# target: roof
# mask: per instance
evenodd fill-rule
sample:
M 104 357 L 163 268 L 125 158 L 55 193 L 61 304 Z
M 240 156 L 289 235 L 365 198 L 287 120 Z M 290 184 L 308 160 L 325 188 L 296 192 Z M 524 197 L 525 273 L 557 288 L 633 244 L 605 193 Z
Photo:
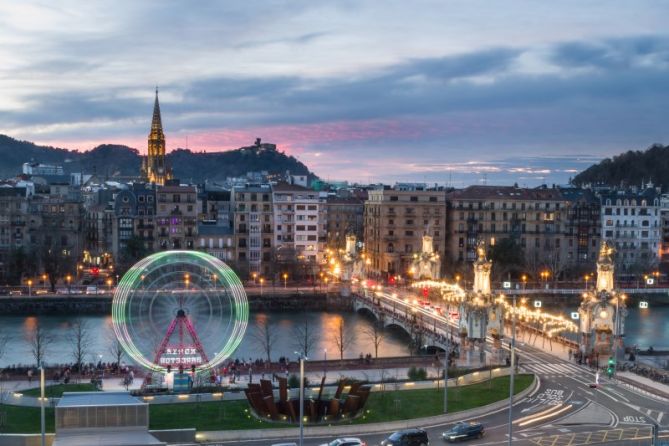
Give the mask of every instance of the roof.
M 127 392 L 64 392 L 58 403 L 57 408 L 70 407 L 105 406 L 138 405 L 147 405 Z
M 272 187 L 273 192 L 286 192 L 297 191 L 295 192 L 304 191 L 311 191 L 313 190 L 302 186 L 301 186 L 293 184 L 285 183 L 282 182 L 277 184 Z
M 550 188 L 537 188 L 533 189 L 525 188 L 521 188 L 513 186 L 469 186 L 469 187 L 451 192 L 447 194 L 447 200 L 470 199 L 498 199 L 502 198 L 522 200 L 560 200 L 564 199 L 558 189 Z

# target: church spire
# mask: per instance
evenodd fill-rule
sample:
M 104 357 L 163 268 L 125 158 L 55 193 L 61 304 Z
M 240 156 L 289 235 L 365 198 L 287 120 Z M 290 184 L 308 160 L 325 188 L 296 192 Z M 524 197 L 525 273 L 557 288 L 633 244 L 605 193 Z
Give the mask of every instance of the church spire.
M 158 87 L 156 87 L 155 94 L 155 100 L 154 105 L 152 122 L 151 129 L 151 134 L 157 136 L 163 136 L 162 122 L 159 102 L 158 95 Z

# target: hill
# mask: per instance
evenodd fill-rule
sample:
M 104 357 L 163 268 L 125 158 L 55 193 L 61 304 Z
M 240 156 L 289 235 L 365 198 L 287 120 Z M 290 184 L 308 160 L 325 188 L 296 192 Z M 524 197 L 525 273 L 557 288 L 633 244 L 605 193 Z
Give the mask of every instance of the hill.
M 669 146 L 656 144 L 644 151 L 630 151 L 604 160 L 597 164 L 593 165 L 574 177 L 572 181 L 575 185 L 581 186 L 585 184 L 603 184 L 611 186 L 632 185 L 639 185 L 652 181 L 655 185 L 664 187 L 669 186 Z
M 137 149 L 121 145 L 104 144 L 86 152 L 36 145 L 30 142 L 20 141 L 4 135 L 0 135 L 0 178 L 12 177 L 20 173 L 23 163 L 33 160 L 43 163 L 62 164 L 67 172 L 78 172 L 95 173 L 109 178 L 140 175 L 141 157 Z M 295 158 L 277 150 L 267 148 L 266 144 L 222 152 L 195 152 L 184 149 L 177 149 L 167 154 L 167 162 L 173 169 L 175 177 L 185 180 L 200 182 L 205 179 L 222 180 L 230 176 L 241 176 L 250 171 L 267 171 L 271 173 L 283 173 L 287 170 L 295 174 L 307 174 L 314 178 L 314 174 L 309 171 L 308 167 Z

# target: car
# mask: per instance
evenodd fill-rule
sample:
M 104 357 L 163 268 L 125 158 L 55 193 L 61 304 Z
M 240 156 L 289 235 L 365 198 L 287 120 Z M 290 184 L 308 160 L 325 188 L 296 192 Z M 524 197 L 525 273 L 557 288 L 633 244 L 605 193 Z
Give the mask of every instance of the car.
M 34 291 L 35 296 L 36 295 L 43 295 L 48 294 L 49 290 L 45 289 L 38 289 Z
M 444 441 L 452 442 L 474 438 L 482 438 L 484 434 L 484 427 L 481 423 L 473 422 L 458 422 L 449 430 L 441 434 Z
M 23 294 L 21 290 L 11 290 L 9 293 L 10 296 L 22 296 L 22 294 Z
M 324 444 L 320 446 L 366 446 L 366 443 L 362 440 L 358 438 L 352 437 L 347 437 L 343 438 L 338 438 L 328 443 Z
M 426 432 L 422 429 L 405 429 L 393 433 L 386 439 L 381 442 L 381 446 L 425 446 L 429 445 L 429 440 Z

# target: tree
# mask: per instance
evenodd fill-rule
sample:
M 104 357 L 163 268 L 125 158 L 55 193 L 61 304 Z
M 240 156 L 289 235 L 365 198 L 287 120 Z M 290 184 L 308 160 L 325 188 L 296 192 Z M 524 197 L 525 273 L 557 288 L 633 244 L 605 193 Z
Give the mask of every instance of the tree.
M 37 367 L 40 367 L 44 361 L 48 348 L 54 341 L 53 336 L 47 333 L 37 321 L 30 331 L 28 337 L 28 342 L 30 346 L 31 352 Z
M 303 354 L 303 356 L 308 357 L 320 339 L 317 333 L 310 326 L 308 317 L 305 315 L 301 324 L 294 327 L 292 332 L 294 348 Z
M 26 252 L 23 247 L 18 247 L 11 250 L 8 257 L 7 272 L 6 278 L 9 283 L 14 284 L 21 284 L 24 277 L 28 276 L 29 277 L 35 275 L 37 268 L 37 260 L 35 255 L 29 252 Z
M 59 279 L 72 271 L 74 264 L 73 258 L 66 252 L 59 250 L 52 246 L 44 246 L 40 253 L 40 257 L 43 270 L 48 276 L 52 291 L 55 291 L 55 285 Z
M 8 346 L 11 340 L 11 336 L 7 333 L 2 332 L 4 333 L 0 333 L 0 361 L 2 358 L 7 350 L 7 346 Z
M 373 344 L 375 353 L 375 358 L 378 358 L 378 351 L 380 346 L 385 339 L 385 332 L 380 324 L 376 321 L 369 326 L 365 327 L 361 330 L 364 336 Z
M 251 336 L 255 344 L 260 348 L 261 348 L 266 355 L 268 366 L 271 362 L 271 354 L 277 339 L 277 334 L 275 328 L 271 325 L 266 317 L 260 320 Z
M 114 358 L 117 366 L 120 368 L 121 361 L 124 354 L 125 353 L 121 343 L 113 330 L 109 330 L 107 336 L 109 341 L 108 344 L 108 351 L 112 358 Z
M 126 271 L 138 261 L 146 257 L 149 253 L 142 239 L 136 235 L 134 235 L 126 241 L 125 246 L 121 251 L 119 257 L 120 257 L 119 262 L 120 271 Z
M 81 373 L 82 368 L 85 358 L 89 353 L 91 345 L 91 334 L 88 323 L 87 321 L 80 319 L 76 319 L 73 324 L 67 337 L 68 342 L 70 343 L 72 355 L 78 372 Z
M 354 333 L 349 331 L 345 330 L 345 326 L 344 319 L 340 317 L 337 325 L 335 333 L 333 337 L 333 342 L 335 345 L 337 350 L 340 354 L 340 361 L 341 359 L 343 362 L 344 352 L 349 349 L 355 340 Z
M 513 238 L 505 238 L 497 241 L 494 245 L 490 247 L 490 258 L 493 263 L 495 271 L 495 275 L 499 278 L 503 277 L 505 274 L 515 272 L 519 270 L 523 267 L 524 261 L 523 250 Z

